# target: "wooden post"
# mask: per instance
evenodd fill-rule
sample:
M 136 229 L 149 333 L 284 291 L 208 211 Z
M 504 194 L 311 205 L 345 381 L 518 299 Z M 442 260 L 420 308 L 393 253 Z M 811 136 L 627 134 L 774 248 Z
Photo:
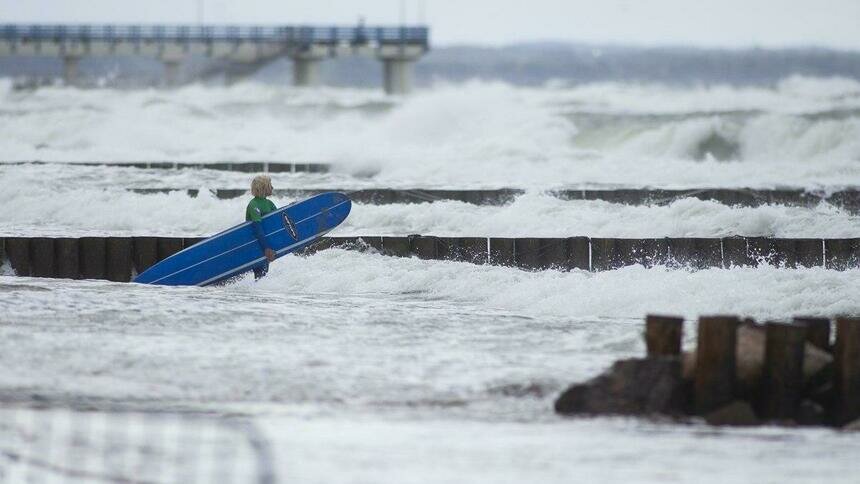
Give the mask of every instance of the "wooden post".
M 106 257 L 106 237 L 81 237 L 79 241 L 80 258 L 79 259 L 79 267 L 82 279 L 104 279 L 106 273 L 105 269 Z
M 694 376 L 695 406 L 697 414 L 704 414 L 716 409 L 732 401 L 734 397 L 736 374 L 736 355 L 738 318 L 734 316 L 699 317 L 695 378 Z
M 31 276 L 31 263 L 29 249 L 30 239 L 25 237 L 14 237 L 5 239 L 5 253 L 16 275 L 21 276 Z
M 805 326 L 806 330 L 806 341 L 823 350 L 830 352 L 832 349 L 830 342 L 831 324 L 829 318 L 799 317 L 795 317 L 793 323 L 800 325 Z
M 411 257 L 410 239 L 406 237 L 395 237 L 383 236 L 382 239 L 383 253 L 390 256 L 403 257 Z
M 133 254 L 132 259 L 135 272 L 139 274 L 143 272 L 153 265 L 158 261 L 157 248 L 157 239 L 154 237 L 133 237 Z
M 860 417 L 860 318 L 836 318 L 836 339 L 834 355 L 835 422 L 840 425 L 852 422 Z
M 437 248 L 438 245 L 436 237 L 430 236 L 419 236 L 411 236 L 413 251 L 420 259 L 427 259 L 432 260 L 437 258 L 438 251 Z
M 111 281 L 118 282 L 129 282 L 131 278 L 132 268 L 133 240 L 129 237 L 110 237 L 106 239 L 106 278 Z
M 56 267 L 55 261 L 54 238 L 37 237 L 30 240 L 31 275 L 35 277 L 55 277 Z
M 505 266 L 513 266 L 516 264 L 515 251 L 515 239 L 511 238 L 490 238 L 490 263 L 494 265 Z
M 159 262 L 177 253 L 183 249 L 183 239 L 174 237 L 159 237 L 157 240 L 157 256 Z
M 55 242 L 56 277 L 60 278 L 77 279 L 81 277 L 79 262 L 79 244 L 77 238 L 57 238 Z
M 802 325 L 797 325 L 768 322 L 765 327 L 766 332 L 765 355 L 762 377 L 760 400 L 761 415 L 766 419 L 777 420 L 794 419 L 797 415 L 803 387 L 803 372 L 804 350 L 806 342 L 806 327 Z
M 683 329 L 683 318 L 652 315 L 646 316 L 646 326 L 645 337 L 648 357 L 659 356 L 677 356 L 681 354 L 681 345 Z

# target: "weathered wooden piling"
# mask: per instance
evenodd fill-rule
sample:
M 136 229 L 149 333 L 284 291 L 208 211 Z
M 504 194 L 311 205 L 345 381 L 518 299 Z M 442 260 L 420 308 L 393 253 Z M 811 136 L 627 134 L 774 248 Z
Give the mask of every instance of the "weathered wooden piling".
M 385 255 L 400 257 L 411 257 L 413 254 L 411 244 L 411 240 L 407 237 L 392 237 L 382 236 L 382 250 Z
M 182 238 L 170 237 L 171 238 L 163 237 L 157 238 L 157 252 L 158 262 L 169 257 L 176 253 L 180 252 L 183 248 L 184 243 Z
M 132 266 L 133 243 L 131 237 L 108 237 L 106 243 L 106 276 L 107 280 L 115 282 L 127 282 L 131 280 Z
M 623 248 L 619 247 L 625 243 L 621 239 L 601 238 L 591 238 L 591 267 L 596 271 L 614 270 L 628 264 L 623 260 Z
M 822 240 L 806 238 L 800 239 L 789 239 L 777 238 L 775 239 L 769 239 L 769 251 L 772 255 L 772 259 L 770 263 L 777 266 L 784 266 L 789 268 L 806 267 L 821 267 L 824 265 L 823 248 Z
M 490 248 L 489 259 L 491 264 L 496 265 L 512 267 L 516 265 L 515 248 L 515 238 L 490 238 Z
M 660 356 L 676 356 L 681 355 L 683 326 L 684 318 L 653 315 L 648 315 L 646 318 L 645 338 L 646 342 L 647 354 L 649 357 Z
M 414 236 L 413 241 L 413 249 L 416 255 L 421 259 L 437 259 L 437 238 L 432 236 Z
M 851 239 L 826 239 L 824 242 L 824 248 L 826 264 L 826 268 L 830 269 L 843 270 L 860 266 L 860 238 L 855 238 Z
M 363 236 L 358 239 L 358 243 L 364 245 L 365 247 L 373 249 L 379 252 L 383 252 L 383 241 L 381 236 Z
M 488 239 L 485 237 L 460 237 L 456 239 L 456 245 L 454 260 L 476 264 L 486 264 L 488 261 Z
M 831 323 L 828 318 L 804 317 L 797 317 L 793 319 L 794 323 L 806 327 L 806 341 L 819 348 L 828 352 L 832 350 L 830 341 Z
M 515 254 L 517 267 L 528 270 L 543 270 L 548 269 L 554 266 L 558 267 L 561 261 L 567 259 L 567 253 L 564 239 L 517 238 L 515 241 Z
M 39 237 L 31 239 L 30 244 L 30 248 L 31 275 L 35 277 L 55 277 L 55 254 L 54 239 L 50 238 Z
M 56 277 L 60 278 L 75 279 L 80 279 L 79 250 L 79 243 L 77 238 L 57 238 L 54 243 L 56 267 Z
M 860 318 L 841 317 L 836 319 L 836 340 L 834 348 L 834 381 L 835 407 L 834 411 L 836 423 L 840 425 L 848 423 L 860 418 Z
M 688 267 L 696 269 L 703 269 L 722 266 L 722 260 L 721 243 L 720 239 L 698 238 L 674 238 L 668 240 L 669 262 L 674 265 L 684 267 Z
M 803 373 L 804 351 L 806 340 L 806 327 L 802 325 L 768 322 L 765 326 L 766 335 L 764 364 L 762 370 L 762 376 L 760 396 L 760 413 L 763 418 L 770 420 L 789 420 L 796 419 L 803 389 Z
M 754 266 L 774 264 L 776 261 L 776 255 L 772 247 L 769 239 L 765 237 L 745 237 L 747 249 L 748 264 Z
M 723 268 L 740 267 L 754 265 L 747 251 L 747 239 L 742 237 L 726 237 L 721 239 L 723 262 Z
M 5 247 L 6 255 L 16 275 L 21 276 L 31 276 L 31 268 L 29 251 L 30 239 L 21 237 L 5 238 Z
M 674 265 L 682 264 L 697 268 L 759 264 L 755 257 L 761 257 L 763 262 L 796 266 L 811 265 L 812 261 L 828 259 L 828 268 L 843 269 L 858 267 L 860 260 L 854 259 L 852 244 L 854 239 L 845 239 L 840 247 L 849 251 L 837 256 L 824 250 L 835 245 L 837 240 L 809 239 L 790 240 L 736 237 L 719 239 L 623 239 L 575 237 L 563 238 L 526 238 L 444 237 L 412 235 L 405 237 L 375 236 L 325 237 L 299 254 L 309 255 L 333 247 L 360 250 L 371 248 L 389 256 L 417 256 L 422 259 L 447 260 L 518 267 L 526 270 L 571 269 L 602 271 L 638 264 L 648 267 L 661 264 Z M 6 259 L 19 275 L 60 273 L 59 239 L 11 237 L 2 240 Z M 169 238 L 157 237 L 134 237 L 132 244 L 132 262 L 135 272 L 141 273 L 153 264 L 201 241 L 204 237 Z M 79 260 L 77 277 L 84 277 L 84 269 L 91 275 L 102 271 L 91 272 L 93 258 L 83 261 L 83 254 L 88 253 L 100 244 L 91 237 L 78 239 Z M 67 264 L 60 277 L 72 277 L 73 264 Z M 45 248 L 52 243 L 56 246 L 53 254 Z M 112 262 L 106 261 L 106 271 L 111 270 Z M 126 271 L 122 262 L 120 272 Z M 833 260 L 841 261 L 836 267 Z
M 153 237 L 134 237 L 132 242 L 133 248 L 133 253 L 132 260 L 135 271 L 138 275 L 143 272 L 153 265 L 158 261 L 158 245 L 157 238 Z
M 106 275 L 106 238 L 102 237 L 83 237 L 79 239 L 79 267 L 82 279 L 105 279 Z
M 732 401 L 735 393 L 736 365 L 737 328 L 739 324 L 738 318 L 734 316 L 699 317 L 695 378 L 694 376 L 695 409 L 698 414 L 704 414 L 716 409 Z

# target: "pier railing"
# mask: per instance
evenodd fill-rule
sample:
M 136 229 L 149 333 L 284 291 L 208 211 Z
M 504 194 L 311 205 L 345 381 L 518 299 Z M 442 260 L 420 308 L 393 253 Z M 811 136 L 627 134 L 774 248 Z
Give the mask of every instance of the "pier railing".
M 354 44 L 377 43 L 381 44 L 402 43 L 428 45 L 430 31 L 425 26 L 311 26 L 307 25 L 287 26 L 246 26 L 224 25 L 217 26 L 165 25 L 33 25 L 5 24 L 0 27 L 0 39 L 19 42 L 40 41 L 62 41 L 151 42 L 177 42 L 246 41 L 266 43 L 309 44 L 332 44 L 349 43 Z

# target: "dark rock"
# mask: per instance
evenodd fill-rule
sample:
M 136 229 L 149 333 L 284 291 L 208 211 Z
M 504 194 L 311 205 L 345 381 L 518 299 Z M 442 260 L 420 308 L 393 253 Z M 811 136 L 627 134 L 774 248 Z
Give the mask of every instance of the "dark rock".
M 826 421 L 826 414 L 824 408 L 816 402 L 809 400 L 803 400 L 800 404 L 797 416 L 797 421 L 798 425 L 816 426 L 824 425 Z
M 658 357 L 643 359 L 634 358 L 615 362 L 610 370 L 584 383 L 573 385 L 563 392 L 555 402 L 555 409 L 557 413 L 568 415 L 584 414 L 589 415 L 613 414 L 620 415 L 651 415 L 655 414 L 678 415 L 684 413 L 689 389 L 681 377 L 681 363 L 679 357 Z
M 508 397 L 515 397 L 519 398 L 526 397 L 530 397 L 541 398 L 550 392 L 550 385 L 535 382 L 529 383 L 513 383 L 490 387 L 488 390 L 490 394 L 496 394 Z
M 705 415 L 705 419 L 708 424 L 718 426 L 755 426 L 761 423 L 749 403 L 744 401 L 736 400 Z

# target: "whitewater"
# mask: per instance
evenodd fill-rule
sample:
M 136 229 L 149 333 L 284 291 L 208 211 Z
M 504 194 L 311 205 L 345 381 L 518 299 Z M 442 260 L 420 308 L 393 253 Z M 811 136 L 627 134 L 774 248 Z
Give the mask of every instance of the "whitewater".
M 702 314 L 731 313 L 767 321 L 802 315 L 860 315 L 860 268 L 843 271 L 767 267 L 697 270 L 633 266 L 603 273 L 523 270 L 331 250 L 306 257 L 287 257 L 273 264 L 269 276 L 256 283 L 247 278 L 219 288 L 166 288 L 104 282 L 22 278 L 0 267 L 0 365 L 0 397 L 35 395 L 60 402 L 84 401 L 96 408 L 127 403 L 249 417 L 271 441 L 279 479 L 307 482 L 810 482 L 855 482 L 858 438 L 832 430 L 794 428 L 716 429 L 705 426 L 623 418 L 563 419 L 552 413 L 552 401 L 568 384 L 593 377 L 617 359 L 642 355 L 642 320 L 647 313 L 679 314 L 691 320 Z M 772 236 L 777 237 L 860 237 L 860 216 L 830 205 L 741 207 L 690 199 L 659 205 L 628 206 L 597 201 L 564 201 L 546 193 L 554 188 L 628 188 L 787 187 L 828 192 L 860 185 L 860 82 L 851 79 L 791 77 L 769 87 L 687 86 L 615 82 L 520 87 L 494 81 L 441 82 L 406 97 L 386 97 L 375 90 L 336 88 L 301 89 L 249 81 L 227 87 L 198 84 L 169 90 L 49 87 L 22 91 L 0 81 L 0 161 L 63 161 L 64 165 L 0 164 L 0 236 L 166 235 L 205 236 L 241 221 L 247 199 L 218 200 L 207 189 L 248 187 L 251 174 L 203 170 L 164 170 L 74 165 L 84 161 L 277 161 L 329 163 L 331 173 L 273 173 L 274 188 L 523 188 L 527 192 L 503 206 L 477 206 L 453 201 L 386 205 L 355 204 L 348 220 L 331 235 L 378 235 L 668 237 Z M 134 194 L 130 188 L 195 188 L 199 193 Z M 694 327 L 688 324 L 684 345 L 694 345 Z M 294 201 L 275 197 L 278 207 Z

